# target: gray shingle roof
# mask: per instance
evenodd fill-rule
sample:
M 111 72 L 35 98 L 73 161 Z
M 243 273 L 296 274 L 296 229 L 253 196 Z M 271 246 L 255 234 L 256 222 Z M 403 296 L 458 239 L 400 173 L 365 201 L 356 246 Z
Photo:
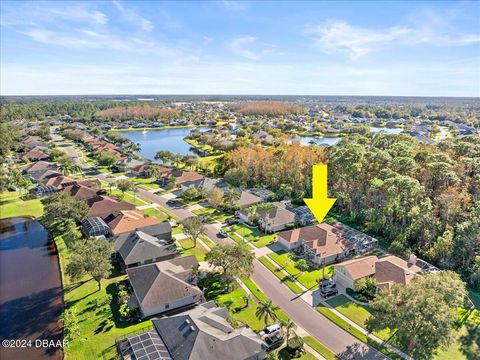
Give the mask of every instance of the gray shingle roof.
M 136 231 L 131 233 L 130 233 L 126 240 L 120 248 L 119 251 L 120 255 L 127 266 L 132 264 L 141 263 L 151 260 L 173 256 L 178 253 L 176 246 L 172 243 L 167 242 L 156 238 L 141 231 Z

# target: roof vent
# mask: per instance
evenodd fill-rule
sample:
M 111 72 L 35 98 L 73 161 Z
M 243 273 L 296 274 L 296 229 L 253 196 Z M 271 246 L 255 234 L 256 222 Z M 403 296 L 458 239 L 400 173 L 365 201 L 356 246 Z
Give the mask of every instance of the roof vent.
M 190 320 L 188 319 L 186 319 L 186 323 L 189 324 L 190 324 Z
M 195 327 L 194 326 L 190 326 L 190 329 L 193 331 L 195 331 Z

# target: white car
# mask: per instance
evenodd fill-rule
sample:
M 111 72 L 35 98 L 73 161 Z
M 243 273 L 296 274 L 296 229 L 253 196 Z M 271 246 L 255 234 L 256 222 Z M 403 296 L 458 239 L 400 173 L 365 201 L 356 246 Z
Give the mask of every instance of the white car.
M 278 333 L 280 330 L 280 325 L 276 324 L 275 324 L 268 326 L 262 330 L 259 334 L 262 339 L 264 339 Z

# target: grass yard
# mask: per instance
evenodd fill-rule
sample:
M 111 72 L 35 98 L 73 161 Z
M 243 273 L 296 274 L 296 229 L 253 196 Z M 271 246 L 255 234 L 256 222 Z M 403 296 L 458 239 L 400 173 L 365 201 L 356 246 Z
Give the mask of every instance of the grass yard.
M 227 214 L 220 210 L 217 210 L 213 208 L 209 207 L 204 207 L 201 209 L 197 209 L 192 211 L 195 215 L 199 216 L 203 216 L 207 222 L 211 223 L 214 222 L 218 222 L 222 223 L 228 218 L 232 216 L 229 214 Z
M 223 306 L 230 301 L 234 302 L 229 306 L 229 310 L 233 318 L 237 321 L 248 326 L 256 332 L 258 332 L 263 329 L 265 325 L 264 321 L 257 318 L 255 313 L 257 308 L 256 302 L 252 298 L 249 302 L 249 306 L 245 308 L 245 302 L 243 297 L 247 295 L 246 291 L 243 288 L 239 287 L 238 288 L 227 294 L 222 295 L 217 298 L 216 302 L 218 306 Z
M 371 346 L 381 352 L 385 355 L 395 360 L 399 360 L 404 359 L 398 355 L 381 344 L 375 341 L 368 338 L 367 335 L 351 325 L 334 313 L 329 309 L 321 305 L 317 307 L 317 311 L 318 311 L 323 315 L 340 327 L 362 342 L 367 344 Z
M 357 324 L 364 328 L 367 320 L 372 315 L 366 308 L 353 302 L 343 295 L 339 295 L 326 301 L 330 305 L 342 314 Z M 385 341 L 389 339 L 391 335 L 390 329 L 386 329 L 378 332 L 377 331 L 373 332 L 374 335 Z
M 188 238 L 183 238 L 185 239 L 177 240 L 180 246 L 179 250 L 179 254 L 182 256 L 195 255 L 198 261 L 203 261 L 205 260 L 205 256 L 207 252 L 207 249 L 200 244 L 201 243 L 197 241 L 196 247 L 193 247 L 194 244 L 192 239 Z
M 324 345 L 311 336 L 307 336 L 303 338 L 306 344 L 320 354 L 327 360 L 335 360 L 339 359 L 336 354 L 329 349 Z
M 181 227 L 177 226 L 173 226 L 172 229 L 172 235 L 177 235 L 183 233 L 183 229 Z
M 257 285 L 255 282 L 248 278 L 243 278 L 242 281 L 247 287 L 255 298 L 259 301 L 264 301 L 269 299 L 262 291 Z M 276 313 L 277 317 L 281 320 L 287 321 L 288 320 L 288 316 L 280 309 L 274 312 Z
M 140 185 L 140 187 L 145 189 L 147 190 L 158 189 L 161 187 L 160 186 L 157 182 L 156 184 L 156 179 L 152 178 L 141 178 L 133 177 L 129 179 Z
M 265 234 L 256 227 L 252 228 L 242 224 L 236 224 L 232 226 L 232 230 L 233 230 L 243 237 L 248 241 L 258 248 L 266 246 L 273 242 L 275 238 L 276 234 Z
M 295 278 L 299 282 L 308 289 L 312 289 L 318 288 L 317 280 L 323 278 L 323 270 L 310 267 L 309 270 L 301 274 L 301 272 L 295 268 L 295 263 L 291 256 L 291 253 L 284 251 L 281 251 L 273 253 L 267 255 L 278 264 L 282 268 Z M 329 277 L 333 277 L 333 266 L 331 265 L 325 268 L 325 276 Z
M 151 201 L 142 197 L 137 194 L 136 193 L 135 197 L 131 191 L 126 191 L 123 195 L 120 190 L 116 189 L 112 189 L 111 195 L 116 197 L 120 200 L 124 201 L 129 202 L 138 206 L 147 205 L 147 204 L 151 204 Z
M 221 158 L 225 155 L 222 154 L 220 155 L 215 155 L 203 157 L 199 157 L 198 162 L 198 167 L 202 169 L 205 169 L 209 171 L 213 171 L 219 160 Z
M 168 215 L 161 211 L 157 209 L 153 208 L 148 208 L 143 210 L 144 211 L 144 215 L 145 217 L 150 216 L 154 216 L 162 222 L 164 221 L 168 221 Z
M 298 285 L 286 275 L 280 271 L 279 271 L 278 267 L 265 257 L 263 256 L 257 259 L 272 272 L 275 276 L 279 278 L 282 283 L 284 284 L 292 291 L 296 294 L 300 294 L 304 292 L 302 288 Z
M 0 195 L 0 219 L 21 216 L 28 216 L 36 218 L 43 215 L 43 206 L 39 199 L 25 200 L 21 200 L 19 192 L 2 192 Z
M 216 246 L 217 245 L 206 236 L 204 235 L 200 235 L 201 240 L 210 248 L 212 249 L 212 248 Z
M 101 359 L 117 359 L 115 344 L 115 339 L 122 335 L 141 332 L 147 327 L 151 327 L 151 322 L 147 321 L 133 324 L 120 321 L 118 311 L 118 306 L 115 301 L 109 302 L 109 296 L 115 299 L 116 288 L 114 284 L 125 279 L 127 275 L 113 276 L 109 279 L 102 280 L 102 290 L 98 291 L 98 286 L 96 282 L 88 277 L 79 282 L 72 283 L 65 272 L 69 257 L 68 247 L 71 241 L 67 235 L 62 234 L 63 229 L 57 228 L 54 233 L 54 237 L 58 251 L 64 292 L 64 300 L 67 308 L 75 307 L 80 332 L 79 336 L 71 341 L 65 351 L 65 359 L 80 360 Z

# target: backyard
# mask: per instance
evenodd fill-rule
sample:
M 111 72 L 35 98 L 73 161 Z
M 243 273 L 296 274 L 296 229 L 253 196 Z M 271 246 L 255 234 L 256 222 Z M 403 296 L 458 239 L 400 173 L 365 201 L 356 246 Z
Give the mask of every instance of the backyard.
M 39 199 L 22 200 L 19 192 L 2 192 L 0 195 L 0 219 L 21 216 L 27 216 L 36 218 L 43 215 L 43 206 Z

